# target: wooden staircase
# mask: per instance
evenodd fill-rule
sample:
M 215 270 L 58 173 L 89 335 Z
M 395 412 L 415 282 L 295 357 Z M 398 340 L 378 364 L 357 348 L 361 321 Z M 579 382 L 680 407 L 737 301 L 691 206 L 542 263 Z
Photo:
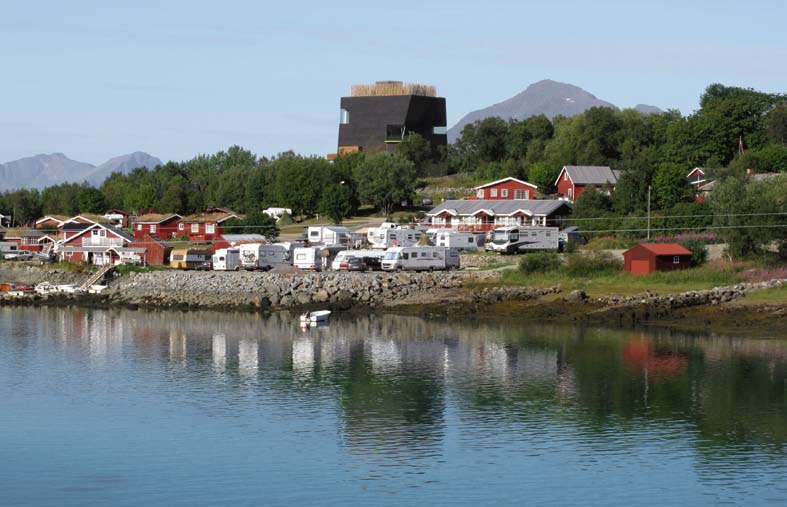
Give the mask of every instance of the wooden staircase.
M 111 271 L 115 266 L 111 264 L 107 264 L 103 266 L 98 271 L 90 275 L 88 279 L 84 283 L 80 285 L 80 289 L 85 290 L 89 288 L 90 286 L 95 284 L 99 281 L 103 279 L 107 273 Z

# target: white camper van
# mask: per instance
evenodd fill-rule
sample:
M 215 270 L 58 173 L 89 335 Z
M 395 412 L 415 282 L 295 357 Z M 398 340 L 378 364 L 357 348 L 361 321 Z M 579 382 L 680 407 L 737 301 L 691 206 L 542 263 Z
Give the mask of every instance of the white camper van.
M 394 247 L 387 250 L 382 262 L 382 268 L 386 271 L 401 271 L 405 270 L 422 271 L 445 270 L 448 266 L 445 260 L 451 249 L 443 247 L 431 246 L 412 246 L 410 247 Z
M 444 230 L 435 233 L 433 241 L 436 246 L 442 246 L 451 248 L 455 248 L 459 250 L 469 250 L 474 251 L 483 246 L 483 242 L 484 236 L 481 234 Z
M 240 252 L 238 248 L 224 248 L 216 250 L 212 258 L 212 264 L 213 270 L 232 271 L 238 271 L 241 265 L 240 256 Z
M 506 226 L 492 230 L 491 241 L 486 243 L 486 250 L 501 253 L 521 253 L 529 251 L 550 250 L 559 250 L 559 231 L 557 227 L 523 226 Z

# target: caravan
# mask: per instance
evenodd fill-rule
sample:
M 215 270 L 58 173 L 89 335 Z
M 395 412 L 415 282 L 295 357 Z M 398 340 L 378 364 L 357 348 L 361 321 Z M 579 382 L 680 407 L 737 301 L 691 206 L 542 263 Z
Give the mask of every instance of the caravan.
M 323 269 L 323 257 L 321 253 L 322 248 L 315 246 L 310 246 L 308 247 L 299 247 L 294 249 L 293 254 L 293 266 L 300 269 L 306 269 L 319 271 Z
M 491 241 L 486 243 L 486 250 L 501 253 L 513 254 L 514 253 L 523 253 L 528 251 L 551 250 L 559 250 L 560 246 L 558 228 L 554 227 L 526 226 L 508 226 L 498 228 L 493 230 Z
M 458 253 L 454 250 L 445 247 L 427 246 L 412 246 L 410 247 L 394 247 L 387 250 L 383 258 L 382 265 L 383 270 L 388 271 L 401 271 L 405 270 L 422 271 L 445 270 L 447 269 L 458 268 Z M 447 260 L 450 255 L 451 259 Z
M 240 252 L 238 248 L 223 248 L 217 250 L 213 256 L 212 259 L 213 270 L 232 271 L 238 271 L 241 265 Z
M 377 229 L 375 233 L 371 236 L 371 247 L 374 249 L 385 249 L 393 247 L 414 246 L 418 241 L 421 233 L 413 229 L 407 228 L 381 228 Z
M 358 242 L 358 234 L 348 228 L 340 226 L 329 226 L 319 225 L 317 226 L 308 226 L 306 233 L 306 237 L 309 245 L 342 246 L 346 247 L 353 246 Z
M 436 246 L 442 246 L 451 248 L 455 248 L 459 250 L 470 250 L 475 251 L 484 245 L 484 235 L 467 232 L 460 232 L 448 230 L 443 230 L 435 233 L 432 240 Z

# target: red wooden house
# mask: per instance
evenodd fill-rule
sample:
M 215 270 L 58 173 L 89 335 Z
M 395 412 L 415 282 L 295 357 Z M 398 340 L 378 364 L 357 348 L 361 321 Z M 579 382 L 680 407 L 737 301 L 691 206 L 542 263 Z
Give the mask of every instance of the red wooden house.
M 576 200 L 588 186 L 592 186 L 600 188 L 608 186 L 614 189 L 621 171 L 614 170 L 607 166 L 564 166 L 560 172 L 555 183 L 559 194 L 570 200 Z
M 56 230 L 65 222 L 70 218 L 63 215 L 47 215 L 35 221 L 35 228 L 43 230 Z
M 212 241 L 219 238 L 224 232 L 221 224 L 233 218 L 241 219 L 241 216 L 229 210 L 222 208 L 211 208 L 202 213 L 192 215 L 182 218 L 178 226 L 178 236 L 187 235 L 189 241 L 202 242 Z
M 5 230 L 5 236 L 4 241 L 14 243 L 16 243 L 18 250 L 36 252 L 43 250 L 43 240 L 48 237 L 41 231 L 33 229 L 23 228 L 14 228 Z
M 128 261 L 139 262 L 144 262 L 145 249 L 130 246 L 134 238 L 121 230 L 104 224 L 84 224 L 88 226 L 80 230 L 68 231 L 67 236 L 60 249 L 61 260 L 72 262 L 85 262 L 99 265 L 110 264 L 117 264 Z
M 502 179 L 473 188 L 476 192 L 476 198 L 480 200 L 528 200 L 534 198 L 537 186 L 527 182 L 511 177 Z
M 138 241 L 149 235 L 156 236 L 160 238 L 171 238 L 179 235 L 179 231 L 178 226 L 182 217 L 177 214 L 160 214 L 152 213 L 139 216 L 134 219 L 132 226 L 134 236 Z
M 666 271 L 678 269 L 683 269 L 691 267 L 692 252 L 677 243 L 652 244 L 646 243 L 641 243 L 624 252 L 624 256 L 625 270 L 635 274 L 646 274 L 658 271 Z

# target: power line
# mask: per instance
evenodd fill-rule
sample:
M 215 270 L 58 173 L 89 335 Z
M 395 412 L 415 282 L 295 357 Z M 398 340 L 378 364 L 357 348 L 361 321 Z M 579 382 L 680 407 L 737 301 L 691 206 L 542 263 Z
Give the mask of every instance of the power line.
M 650 219 L 690 218 L 728 217 L 772 216 L 780 216 L 787 215 L 787 212 L 770 212 L 768 213 L 727 213 L 695 215 L 677 215 L 655 216 L 651 216 Z M 622 216 L 618 217 L 599 217 L 577 218 L 565 218 L 564 221 L 576 221 L 629 220 L 646 220 L 648 216 L 635 217 Z

